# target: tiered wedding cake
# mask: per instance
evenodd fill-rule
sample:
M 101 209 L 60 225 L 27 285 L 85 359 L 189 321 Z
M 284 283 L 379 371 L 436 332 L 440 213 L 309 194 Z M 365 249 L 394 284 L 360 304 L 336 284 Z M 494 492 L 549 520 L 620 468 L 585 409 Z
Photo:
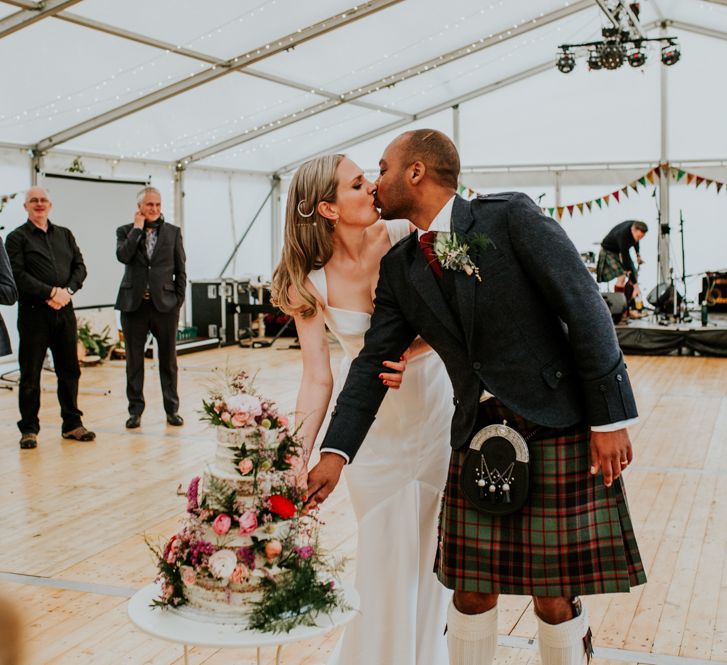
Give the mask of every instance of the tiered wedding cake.
M 317 522 L 313 515 L 301 515 L 303 492 L 296 480 L 302 465 L 300 443 L 289 429 L 286 417 L 279 414 L 276 404 L 255 394 L 244 372 L 232 377 L 203 404 L 206 419 L 216 426 L 217 444 L 214 461 L 201 476 L 192 480 L 187 491 L 187 516 L 183 528 L 168 541 L 163 549 L 156 550 L 163 595 L 155 604 L 176 607 L 187 605 L 187 612 L 221 621 L 239 621 L 261 630 L 287 630 L 301 623 L 310 623 L 318 612 L 330 610 L 342 604 L 328 567 L 319 550 Z

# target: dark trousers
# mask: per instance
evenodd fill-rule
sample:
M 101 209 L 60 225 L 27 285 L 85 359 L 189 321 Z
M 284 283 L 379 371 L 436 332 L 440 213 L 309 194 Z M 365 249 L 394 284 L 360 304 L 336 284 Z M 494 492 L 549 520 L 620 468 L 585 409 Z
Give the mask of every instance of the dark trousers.
M 144 375 L 144 347 L 149 331 L 157 341 L 159 371 L 164 407 L 166 414 L 177 413 L 179 408 L 177 384 L 176 334 L 180 309 L 176 308 L 169 312 L 160 312 L 155 308 L 150 300 L 143 300 L 139 308 L 132 312 L 121 312 L 121 323 L 125 341 L 128 409 L 130 414 L 139 416 L 144 412 L 145 404 L 143 395 Z
M 77 405 L 78 386 L 80 374 L 77 349 L 77 326 L 75 314 L 71 304 L 57 311 L 45 305 L 20 304 L 18 310 L 19 348 L 18 352 L 20 369 L 19 406 L 21 418 L 17 425 L 22 433 L 38 433 L 40 429 L 38 413 L 40 407 L 41 373 L 47 350 L 51 349 L 57 381 L 57 391 L 63 423 L 62 431 L 66 432 L 82 425 L 82 414 Z

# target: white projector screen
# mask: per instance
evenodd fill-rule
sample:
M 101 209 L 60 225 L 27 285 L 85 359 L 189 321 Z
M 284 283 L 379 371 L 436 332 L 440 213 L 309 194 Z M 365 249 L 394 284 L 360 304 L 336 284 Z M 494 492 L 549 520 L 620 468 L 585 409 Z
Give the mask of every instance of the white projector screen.
M 76 307 L 114 305 L 123 272 L 123 266 L 116 258 L 116 228 L 123 224 L 132 222 L 136 208 L 136 196 L 139 190 L 149 183 L 141 181 L 96 179 L 64 174 L 41 173 L 37 184 L 47 190 L 53 205 L 49 217 L 52 222 L 70 228 L 82 253 L 88 274 L 82 289 L 72 298 Z

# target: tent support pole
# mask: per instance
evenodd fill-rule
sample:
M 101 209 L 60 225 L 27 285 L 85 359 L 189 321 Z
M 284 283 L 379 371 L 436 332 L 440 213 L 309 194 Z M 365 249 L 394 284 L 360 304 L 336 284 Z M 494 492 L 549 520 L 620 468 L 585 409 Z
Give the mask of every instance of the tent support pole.
M 665 283 L 669 281 L 670 269 L 670 243 L 669 224 L 670 214 L 669 205 L 670 201 L 669 192 L 670 183 L 669 170 L 661 167 L 659 178 L 659 219 L 658 248 L 659 268 L 658 283 Z M 668 72 L 669 68 L 662 65 L 660 72 L 660 122 L 661 126 L 660 149 L 660 164 L 668 164 Z M 662 24 L 662 34 L 666 36 L 666 24 Z

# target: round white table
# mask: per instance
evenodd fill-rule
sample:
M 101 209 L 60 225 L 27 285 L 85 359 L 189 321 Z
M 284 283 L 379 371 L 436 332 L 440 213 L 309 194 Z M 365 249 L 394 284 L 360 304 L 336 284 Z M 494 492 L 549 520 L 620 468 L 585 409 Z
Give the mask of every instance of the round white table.
M 287 633 L 266 633 L 250 630 L 240 623 L 215 623 L 210 619 L 204 620 L 196 619 L 192 613 L 185 614 L 184 610 L 163 609 L 151 606 L 153 600 L 159 597 L 161 592 L 160 587 L 157 583 L 152 583 L 139 590 L 130 600 L 128 606 L 128 614 L 131 621 L 142 631 L 155 637 L 168 641 L 184 644 L 184 664 L 188 665 L 188 646 L 195 646 L 217 648 L 256 648 L 257 664 L 261 665 L 261 649 L 265 647 L 276 647 L 276 665 L 280 664 L 282 647 L 286 644 L 323 635 L 351 621 L 355 616 L 359 607 L 359 596 L 355 589 L 345 584 L 338 586 L 343 594 L 346 605 L 352 608 L 346 611 L 336 610 L 330 616 L 321 614 L 314 626 L 300 626 Z

